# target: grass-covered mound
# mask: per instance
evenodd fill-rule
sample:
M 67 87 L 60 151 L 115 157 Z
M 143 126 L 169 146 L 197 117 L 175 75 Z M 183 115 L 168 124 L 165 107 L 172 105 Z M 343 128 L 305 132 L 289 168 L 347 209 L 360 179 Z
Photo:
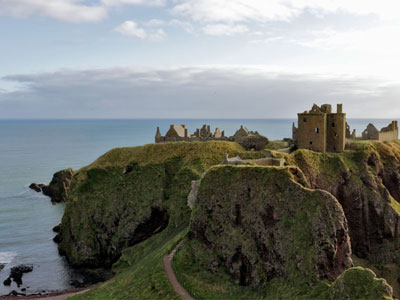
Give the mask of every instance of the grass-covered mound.
M 78 266 L 101 267 L 109 267 L 119 259 L 123 248 L 135 245 L 164 230 L 168 232 L 189 224 L 190 210 L 186 203 L 186 198 L 190 189 L 191 181 L 199 178 L 206 169 L 222 161 L 225 153 L 233 155 L 243 152 L 243 148 L 237 144 L 228 142 L 187 143 L 186 142 L 148 145 L 139 147 L 114 149 L 104 155 L 87 167 L 82 169 L 74 174 L 69 191 L 69 196 L 61 225 L 59 250 L 65 254 L 71 263 Z

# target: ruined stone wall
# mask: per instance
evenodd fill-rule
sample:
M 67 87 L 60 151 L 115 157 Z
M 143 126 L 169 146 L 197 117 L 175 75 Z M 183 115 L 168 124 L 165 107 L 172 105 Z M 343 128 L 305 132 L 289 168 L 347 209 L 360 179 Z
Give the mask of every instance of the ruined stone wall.
M 303 113 L 298 115 L 298 148 L 309 149 L 314 151 L 325 152 L 326 150 L 326 137 L 327 133 L 326 126 L 326 113 Z
M 398 129 L 393 130 L 395 131 L 381 132 L 379 132 L 379 141 L 383 142 L 388 141 L 388 142 L 393 141 L 398 139 Z
M 334 114 L 327 114 L 327 152 L 340 152 L 344 151 L 345 147 L 346 139 L 346 114 L 342 113 L 338 113 Z

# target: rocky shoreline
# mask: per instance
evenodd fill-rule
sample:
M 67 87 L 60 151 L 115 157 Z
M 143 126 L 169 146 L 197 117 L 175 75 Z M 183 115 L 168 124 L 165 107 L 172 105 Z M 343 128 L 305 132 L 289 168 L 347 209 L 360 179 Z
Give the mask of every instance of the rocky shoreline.
M 90 288 L 88 287 L 84 287 L 86 288 L 74 288 L 62 291 L 45 293 L 47 292 L 34 294 L 27 295 L 13 291 L 9 294 L 8 295 L 0 296 L 1 300 L 25 299 L 34 299 L 38 300 L 42 299 L 53 300 L 58 300 L 67 299 L 68 297 L 88 291 Z

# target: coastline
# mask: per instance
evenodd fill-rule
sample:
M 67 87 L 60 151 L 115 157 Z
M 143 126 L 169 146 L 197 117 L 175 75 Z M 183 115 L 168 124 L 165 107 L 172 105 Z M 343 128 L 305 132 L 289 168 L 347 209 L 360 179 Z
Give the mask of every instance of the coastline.
M 86 287 L 84 288 L 75 288 L 57 292 L 53 292 L 45 294 L 35 294 L 27 295 L 25 296 L 20 294 L 18 295 L 6 295 L 0 296 L 0 300 L 4 300 L 23 299 L 34 299 L 39 300 L 43 299 L 50 300 L 63 300 L 68 298 L 69 297 L 83 293 L 89 291 L 91 287 Z

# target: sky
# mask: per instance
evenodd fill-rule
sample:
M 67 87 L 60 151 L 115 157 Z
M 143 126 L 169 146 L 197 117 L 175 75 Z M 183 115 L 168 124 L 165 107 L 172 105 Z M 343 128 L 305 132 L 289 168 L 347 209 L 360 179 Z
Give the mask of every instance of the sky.
M 313 103 L 343 103 L 348 118 L 400 118 L 400 58 L 400 0 L 131 0 L 0 0 L 0 119 L 73 118 L 295 118 L 297 113 L 311 108 Z

